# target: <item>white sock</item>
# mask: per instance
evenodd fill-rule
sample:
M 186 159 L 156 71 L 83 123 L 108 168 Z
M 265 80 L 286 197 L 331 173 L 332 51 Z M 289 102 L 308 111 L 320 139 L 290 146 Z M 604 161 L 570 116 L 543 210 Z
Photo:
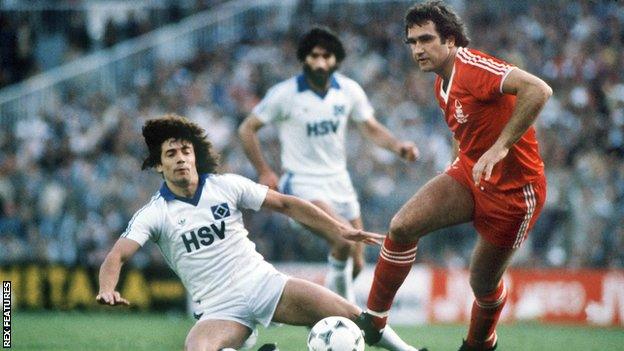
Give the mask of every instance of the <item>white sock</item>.
M 335 292 L 349 301 L 355 304 L 355 297 L 352 280 L 353 264 L 353 260 L 350 256 L 346 261 L 339 260 L 328 254 L 328 272 L 325 279 L 325 286 L 330 290 Z
M 386 349 L 390 351 L 417 351 L 417 349 L 409 345 L 403 341 L 389 325 L 386 325 L 383 331 L 382 336 L 379 342 L 374 345 L 376 347 L 381 347 Z
M 258 337 L 258 329 L 256 328 L 254 328 L 249 336 L 245 341 L 242 347 L 243 350 L 250 350 L 256 344 Z

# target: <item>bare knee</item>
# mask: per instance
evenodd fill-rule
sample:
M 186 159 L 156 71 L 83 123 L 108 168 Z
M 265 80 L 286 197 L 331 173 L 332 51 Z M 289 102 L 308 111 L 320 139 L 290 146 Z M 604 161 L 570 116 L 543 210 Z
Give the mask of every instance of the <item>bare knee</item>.
M 353 304 L 345 300 L 341 299 L 342 309 L 342 310 L 339 315 L 347 318 L 354 321 L 358 318 L 362 311 L 360 308 Z
M 392 219 L 390 225 L 390 230 L 389 234 L 392 240 L 403 243 L 412 242 L 417 241 L 421 235 L 419 233 L 417 229 L 412 225 L 406 222 L 401 216 L 395 215 Z
M 488 295 L 496 290 L 500 282 L 500 279 L 496 279 L 487 277 L 482 277 L 471 273 L 470 278 L 470 285 L 473 292 L 476 297 Z
M 208 341 L 195 338 L 188 338 L 185 343 L 184 351 L 217 351 L 220 349 L 216 347 L 218 346 L 210 345 L 209 345 Z
M 352 249 L 352 244 L 344 239 L 339 239 L 341 240 L 336 240 L 332 245 L 331 251 L 333 256 L 338 259 L 345 261 L 350 257 Z
M 353 267 L 353 276 L 354 278 L 357 277 L 364 267 L 365 263 L 364 257 L 362 256 L 356 256 L 355 258 L 354 256 Z

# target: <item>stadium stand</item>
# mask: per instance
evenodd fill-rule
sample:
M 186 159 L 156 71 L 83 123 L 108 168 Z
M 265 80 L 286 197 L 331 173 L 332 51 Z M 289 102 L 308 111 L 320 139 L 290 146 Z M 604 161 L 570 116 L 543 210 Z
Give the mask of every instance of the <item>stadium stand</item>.
M 3 54 L 0 69 L 0 87 L 19 82 L 28 77 L 68 62 L 91 52 L 112 46 L 119 42 L 139 36 L 167 24 L 176 22 L 192 13 L 206 9 L 224 1 L 216 0 L 192 0 L 176 1 L 168 0 L 121 2 L 96 2 L 81 0 L 79 1 L 63 1 L 15 2 L 7 1 L 0 3 L 0 50 Z

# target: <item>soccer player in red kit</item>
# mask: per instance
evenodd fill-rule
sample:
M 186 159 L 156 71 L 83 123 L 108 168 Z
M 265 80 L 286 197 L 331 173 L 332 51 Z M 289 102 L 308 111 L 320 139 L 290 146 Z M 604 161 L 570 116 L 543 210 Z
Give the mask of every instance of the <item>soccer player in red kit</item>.
M 552 93 L 551 88 L 541 79 L 499 59 L 466 47 L 469 43 L 462 20 L 442 2 L 432 1 L 409 8 L 405 18 L 405 39 L 418 66 L 424 71 L 436 73 L 435 94 L 458 147 L 458 156 L 446 172 L 431 179 L 407 202 L 391 220 L 389 233 L 382 246 L 367 304 L 368 310 L 358 323 L 366 327 L 366 342 L 372 342 L 384 327 L 394 296 L 408 274 L 415 259 L 418 241 L 422 236 L 441 228 L 472 221 L 479 237 L 470 262 L 470 285 L 475 295 L 468 334 L 459 350 L 494 350 L 497 345 L 496 324 L 505 303 L 507 294 L 502 277 L 514 253 L 526 238 L 544 204 L 546 189 L 543 163 L 539 153 L 533 122 Z

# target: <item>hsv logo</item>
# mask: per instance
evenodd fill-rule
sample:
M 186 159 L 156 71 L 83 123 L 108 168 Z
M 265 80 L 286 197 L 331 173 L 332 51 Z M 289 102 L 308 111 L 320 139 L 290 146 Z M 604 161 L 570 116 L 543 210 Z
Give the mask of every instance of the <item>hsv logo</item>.
M 463 107 L 462 106 L 459 100 L 455 100 L 454 107 L 455 105 L 455 112 L 454 116 L 456 119 L 458 123 L 462 124 L 466 122 L 468 118 L 469 114 L 464 115 Z
M 333 106 L 334 112 L 334 116 L 337 117 L 341 115 L 345 115 L 346 113 L 345 105 L 335 105 Z
M 214 223 L 210 224 L 210 226 L 203 226 L 196 231 L 194 230 L 184 234 L 181 237 L 182 240 L 187 252 L 189 253 L 195 250 L 199 250 L 201 246 L 209 246 L 213 244 L 217 238 L 221 240 L 225 239 L 226 227 L 225 222 L 221 221 L 218 225 Z
M 230 216 L 230 211 L 227 203 L 221 203 L 223 204 L 216 205 L 211 207 L 212 212 L 213 216 L 216 220 L 222 219 L 227 217 Z
M 339 127 L 340 121 L 338 120 L 325 120 L 319 122 L 311 123 L 307 123 L 307 137 L 319 136 L 323 136 L 329 134 L 336 134 Z

